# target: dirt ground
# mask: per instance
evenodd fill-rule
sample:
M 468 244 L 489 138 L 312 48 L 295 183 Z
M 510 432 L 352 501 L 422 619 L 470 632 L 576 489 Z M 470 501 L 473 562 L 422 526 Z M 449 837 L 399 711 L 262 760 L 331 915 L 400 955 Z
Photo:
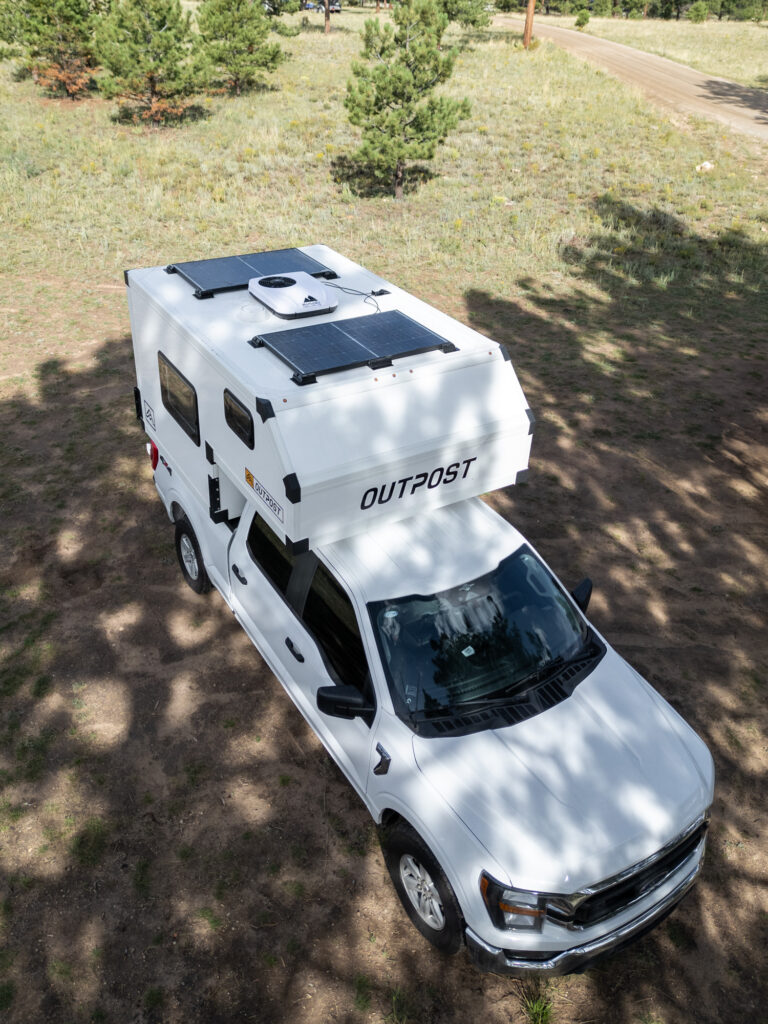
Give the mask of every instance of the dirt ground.
M 185 587 L 175 562 L 172 531 L 156 496 L 133 409 L 131 349 L 122 290 L 105 281 L 114 301 L 91 320 L 91 339 L 62 364 L 32 347 L 19 353 L 13 370 L 28 373 L 26 385 L 6 387 L 1 400 L 3 548 L 0 553 L 1 857 L 0 1018 L 16 1022 L 306 1022 L 458 1024 L 536 1019 L 525 1000 L 538 994 L 517 981 L 479 974 L 462 954 L 448 961 L 421 940 L 396 902 L 367 813 L 215 593 L 200 599 Z M 766 618 L 768 434 L 764 293 L 746 275 L 744 287 L 712 299 L 711 282 L 689 280 L 676 302 L 660 302 L 649 288 L 629 305 L 618 293 L 602 307 L 528 290 L 506 303 L 469 291 L 458 315 L 508 345 L 536 417 L 530 484 L 489 496 L 489 502 L 523 530 L 570 586 L 588 574 L 596 581 L 591 613 L 596 625 L 705 737 L 716 759 L 717 787 L 706 867 L 695 890 L 666 923 L 626 951 L 585 974 L 552 982 L 542 991 L 555 1023 L 768 1021 L 766 791 L 768 766 Z
M 738 131 L 764 141 L 768 140 L 768 95 L 764 89 L 751 88 L 723 78 L 704 73 L 671 60 L 618 43 L 552 24 L 539 17 L 535 25 L 535 37 L 548 40 L 606 70 L 620 80 L 635 86 L 653 101 L 671 110 L 719 121 Z M 524 22 L 514 18 L 501 18 L 498 23 L 521 30 Z

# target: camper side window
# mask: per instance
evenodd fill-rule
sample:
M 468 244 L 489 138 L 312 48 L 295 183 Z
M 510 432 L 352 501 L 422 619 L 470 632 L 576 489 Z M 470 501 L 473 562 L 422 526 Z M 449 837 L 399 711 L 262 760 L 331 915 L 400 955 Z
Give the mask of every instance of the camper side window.
M 317 567 L 304 607 L 303 619 L 306 626 L 314 636 L 342 683 L 354 686 L 364 692 L 368 692 L 369 669 L 354 609 L 348 596 L 321 562 Z
M 192 385 L 161 352 L 158 352 L 158 361 L 162 403 L 166 409 L 196 445 L 200 446 L 200 435 L 198 409 L 196 391 Z
M 247 540 L 247 548 L 252 558 L 279 591 L 285 595 L 296 558 L 288 552 L 287 548 L 257 512 L 253 517 Z
M 254 422 L 250 411 L 226 388 L 224 394 L 224 409 L 226 423 L 235 434 L 249 449 L 254 449 Z

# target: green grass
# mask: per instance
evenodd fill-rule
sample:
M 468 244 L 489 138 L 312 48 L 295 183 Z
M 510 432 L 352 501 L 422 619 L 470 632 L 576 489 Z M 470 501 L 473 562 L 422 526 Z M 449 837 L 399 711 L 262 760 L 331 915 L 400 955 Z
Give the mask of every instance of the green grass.
M 519 993 L 520 1005 L 528 1024 L 551 1024 L 553 1013 L 553 1005 L 547 994 L 548 983 L 544 980 L 533 977 L 519 983 Z
M 361 1012 L 365 1012 L 370 1008 L 372 983 L 371 979 L 363 974 L 357 974 L 354 980 L 354 1004 L 356 1009 Z
M 721 21 L 712 20 L 699 24 L 684 20 L 597 18 L 591 17 L 583 32 L 674 60 L 708 74 L 732 80 L 746 86 L 768 88 L 768 25 L 749 22 Z M 572 28 L 575 18 L 557 18 L 555 23 Z
M 79 833 L 73 838 L 70 848 L 73 857 L 82 867 L 94 867 L 99 864 L 106 850 L 110 832 L 109 825 L 103 820 L 96 817 L 92 817 L 86 821 Z
M 134 890 L 140 898 L 145 899 L 149 897 L 151 890 L 150 863 L 147 859 L 143 858 L 137 862 L 133 875 L 133 886 Z
M 214 913 L 212 909 L 205 907 L 199 910 L 197 916 L 206 922 L 212 931 L 216 931 L 222 927 L 223 920 Z
M 158 1009 L 162 1006 L 164 999 L 164 993 L 162 988 L 156 987 L 146 990 L 144 997 L 144 1007 L 149 1011 Z
M 342 108 L 345 83 L 360 44 L 353 33 L 336 33 L 325 47 L 312 32 L 290 41 L 294 59 L 278 70 L 276 91 L 211 103 L 212 119 L 181 129 L 155 132 L 112 125 L 109 104 L 97 99 L 74 104 L 43 103 L 32 83 L 0 82 L 6 125 L 0 141 L 0 216 L 5 226 L 5 279 L 39 280 L 32 297 L 17 292 L 14 307 L 2 314 L 10 343 L 0 356 L 0 375 L 13 375 L 12 353 L 16 339 L 65 355 L 99 325 L 127 324 L 122 301 L 88 282 L 121 282 L 123 268 L 244 250 L 322 241 L 405 283 L 415 281 L 418 289 L 454 295 L 481 279 L 490 294 L 508 294 L 510 278 L 571 276 L 563 252 L 570 239 L 589 237 L 604 221 L 593 200 L 606 191 L 647 210 L 657 205 L 710 232 L 726 230 L 736 215 L 751 238 L 759 239 L 754 186 L 732 143 L 725 146 L 715 125 L 685 135 L 615 82 L 548 46 L 526 55 L 501 34 L 466 51 L 459 60 L 451 91 L 471 99 L 474 117 L 449 138 L 430 170 L 436 176 L 397 208 L 390 199 L 357 197 L 347 184 L 333 181 L 333 160 L 357 141 Z M 77 288 L 78 315 L 68 315 L 61 299 Z M 717 165 L 705 180 L 694 169 L 705 158 Z M 355 29 L 363 20 L 355 11 L 341 18 Z M 331 84 L 320 92 L 309 85 L 319 79 Z
M 0 1012 L 11 1008 L 15 994 L 15 983 L 11 981 L 0 982 Z

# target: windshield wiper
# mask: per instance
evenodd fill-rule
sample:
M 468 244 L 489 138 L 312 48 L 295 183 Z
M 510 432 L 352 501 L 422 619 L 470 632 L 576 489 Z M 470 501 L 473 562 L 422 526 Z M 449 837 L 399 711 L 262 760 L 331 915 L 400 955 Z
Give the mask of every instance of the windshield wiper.
M 589 664 L 598 656 L 601 650 L 600 645 L 591 637 L 585 646 L 576 654 L 568 658 L 561 654 L 540 666 L 527 676 L 506 687 L 487 698 L 485 703 L 490 704 L 502 703 L 527 692 L 537 685 L 551 679 L 565 669 L 582 663 Z

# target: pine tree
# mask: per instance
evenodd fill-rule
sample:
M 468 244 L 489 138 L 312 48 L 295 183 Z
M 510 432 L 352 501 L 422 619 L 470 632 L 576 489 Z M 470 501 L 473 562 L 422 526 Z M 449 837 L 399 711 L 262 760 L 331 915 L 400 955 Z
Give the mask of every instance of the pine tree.
M 191 107 L 186 98 L 201 86 L 190 61 L 193 42 L 190 14 L 182 11 L 180 0 L 117 0 L 108 15 L 100 21 L 96 35 L 96 50 L 101 62 L 108 73 L 100 84 L 105 94 L 120 98 L 119 117 L 161 123 L 182 119 Z
M 486 9 L 488 0 L 440 0 L 440 6 L 448 18 L 449 22 L 456 22 L 465 27 L 481 28 L 486 26 L 490 23 L 491 13 Z
M 12 53 L 21 57 L 37 82 L 51 92 L 75 98 L 91 84 L 96 63 L 93 51 L 92 36 L 94 21 L 101 10 L 101 3 L 96 0 L 0 0 L 0 35 L 14 47 Z
M 250 0 L 204 0 L 197 11 L 198 52 L 202 73 L 208 85 L 222 85 L 230 91 L 239 94 L 245 89 L 253 87 L 263 74 L 273 71 L 286 58 L 278 43 L 265 43 L 269 30 L 269 23 L 261 5 Z
M 433 159 L 438 144 L 470 113 L 468 101 L 432 96 L 434 89 L 451 77 L 455 60 L 455 51 L 441 51 L 440 44 L 449 20 L 433 0 L 404 0 L 393 9 L 392 17 L 397 29 L 373 19 L 365 22 L 363 55 L 369 63 L 353 63 L 353 79 L 348 82 L 345 104 L 350 122 L 362 128 L 362 143 L 354 157 L 377 177 L 391 181 L 395 197 L 402 198 L 406 165 L 409 161 Z

